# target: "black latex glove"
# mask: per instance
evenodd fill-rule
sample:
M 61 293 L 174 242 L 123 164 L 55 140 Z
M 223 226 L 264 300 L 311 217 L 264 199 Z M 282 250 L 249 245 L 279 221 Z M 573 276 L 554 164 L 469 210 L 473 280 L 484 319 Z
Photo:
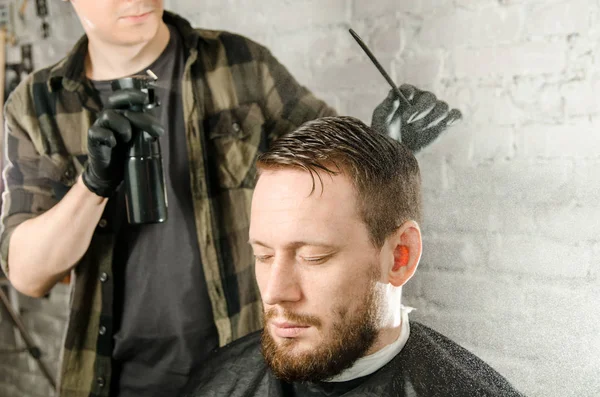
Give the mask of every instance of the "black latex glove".
M 156 139 L 164 133 L 164 129 L 156 118 L 149 113 L 127 110 L 133 106 L 143 106 L 147 99 L 147 94 L 141 91 L 132 89 L 118 90 L 108 98 L 105 109 L 100 112 L 97 119 L 88 131 L 88 161 L 82 176 L 83 181 L 88 189 L 99 196 L 110 197 L 122 182 L 124 177 L 125 162 L 128 154 L 129 144 L 135 131 L 145 131 Z
M 410 85 L 401 85 L 400 90 L 409 102 L 410 106 L 392 90 L 382 103 L 378 105 L 374 111 L 372 121 L 372 128 L 404 143 L 409 149 L 415 153 L 427 146 L 432 142 L 445 130 L 451 125 L 462 118 L 461 112 L 457 109 L 450 110 L 448 104 L 437 99 L 433 93 L 420 90 Z

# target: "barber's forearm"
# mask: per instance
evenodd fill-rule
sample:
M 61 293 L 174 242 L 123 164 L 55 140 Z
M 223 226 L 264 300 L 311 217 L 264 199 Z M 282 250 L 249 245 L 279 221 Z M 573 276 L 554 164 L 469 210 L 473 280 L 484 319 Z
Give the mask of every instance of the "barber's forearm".
M 89 191 L 82 181 L 80 176 L 77 182 L 59 203 L 42 215 L 24 222 L 15 229 L 10 239 L 8 257 L 9 278 L 14 287 L 22 293 L 30 296 L 39 297 L 44 295 L 78 262 L 88 249 L 93 233 L 106 205 L 107 199 L 100 197 Z

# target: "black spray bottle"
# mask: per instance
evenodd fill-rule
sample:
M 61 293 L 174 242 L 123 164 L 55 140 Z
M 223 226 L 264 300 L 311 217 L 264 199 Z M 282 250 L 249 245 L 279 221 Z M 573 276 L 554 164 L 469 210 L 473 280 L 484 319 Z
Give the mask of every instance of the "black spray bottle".
M 126 161 L 124 181 L 128 221 L 131 224 L 164 223 L 167 219 L 167 202 L 160 144 L 158 139 L 144 131 L 134 128 L 128 156 Z M 138 89 L 148 94 L 148 102 L 143 106 L 133 106 L 128 110 L 144 112 L 160 105 L 153 87 L 154 77 L 139 75 L 111 81 L 112 90 L 117 91 L 123 89 Z

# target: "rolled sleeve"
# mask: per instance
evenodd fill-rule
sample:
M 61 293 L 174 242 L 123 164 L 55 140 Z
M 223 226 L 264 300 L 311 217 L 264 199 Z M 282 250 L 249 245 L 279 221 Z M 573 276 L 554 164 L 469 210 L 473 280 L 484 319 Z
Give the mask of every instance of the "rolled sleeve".
M 8 100 L 4 109 L 5 125 L 3 141 L 4 145 L 4 167 L 2 175 L 5 189 L 2 198 L 2 209 L 0 221 L 0 264 L 3 271 L 8 277 L 8 252 L 10 239 L 15 229 L 22 223 L 46 211 L 56 204 L 56 199 L 52 185 L 53 176 L 59 171 L 48 156 L 41 155 L 29 132 L 34 131 L 39 131 L 39 128 L 34 128 L 36 121 L 35 115 L 26 114 L 26 109 L 32 109 L 32 106 L 27 106 L 23 99 L 26 93 L 20 92 L 14 92 Z M 37 136 L 37 141 L 41 142 L 41 138 Z

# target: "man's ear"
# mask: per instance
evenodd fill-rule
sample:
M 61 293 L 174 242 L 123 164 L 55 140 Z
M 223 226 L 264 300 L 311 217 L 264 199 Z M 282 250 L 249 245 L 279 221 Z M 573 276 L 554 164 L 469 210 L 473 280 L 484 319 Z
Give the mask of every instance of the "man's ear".
M 414 274 L 420 261 L 422 250 L 422 240 L 419 225 L 414 221 L 407 221 L 393 234 L 391 242 L 393 246 L 394 254 L 394 262 L 392 267 L 389 271 L 389 281 L 393 286 L 400 287 L 404 285 Z

